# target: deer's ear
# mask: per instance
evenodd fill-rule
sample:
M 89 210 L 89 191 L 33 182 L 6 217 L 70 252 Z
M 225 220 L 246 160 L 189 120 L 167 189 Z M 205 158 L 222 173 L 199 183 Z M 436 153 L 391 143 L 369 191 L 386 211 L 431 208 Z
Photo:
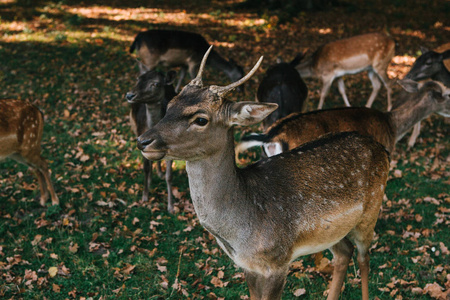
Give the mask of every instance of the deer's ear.
M 140 75 L 141 75 L 149 71 L 151 69 L 148 67 L 143 63 L 139 60 L 137 60 L 138 65 L 140 73 Z
M 427 47 L 421 46 L 419 46 L 419 48 L 422 54 L 426 53 L 430 51 Z
M 260 122 L 278 108 L 278 105 L 274 103 L 266 103 L 244 102 L 234 102 L 230 104 L 230 113 L 228 123 L 231 125 L 249 126 Z
M 403 79 L 397 81 L 400 86 L 402 86 L 403 89 L 410 93 L 414 93 L 418 92 L 419 89 L 418 84 L 417 82 L 409 79 Z
M 171 85 L 175 82 L 176 76 L 177 75 L 176 71 L 172 70 L 171 70 L 167 72 L 165 79 L 165 84 L 167 85 Z

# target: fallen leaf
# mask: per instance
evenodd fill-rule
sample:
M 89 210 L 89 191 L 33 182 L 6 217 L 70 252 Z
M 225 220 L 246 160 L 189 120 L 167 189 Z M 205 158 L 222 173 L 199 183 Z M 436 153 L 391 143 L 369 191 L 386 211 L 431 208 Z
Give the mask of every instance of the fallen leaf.
M 216 287 L 222 287 L 224 286 L 223 282 L 218 278 L 219 277 L 213 276 L 212 280 L 211 278 L 211 283 Z
M 41 241 L 42 237 L 42 235 L 38 235 L 40 234 L 36 235 L 31 243 L 34 247 L 35 246 Z
M 56 267 L 50 267 L 48 271 L 48 272 L 50 276 L 51 277 L 55 277 L 58 271 L 58 268 Z
M 157 263 L 156 266 L 157 264 L 157 269 L 161 272 L 167 272 L 167 267 L 166 266 L 162 266 Z
M 298 297 L 302 295 L 306 294 L 306 289 L 302 288 L 300 289 L 295 290 L 293 294 L 294 294 L 294 296 Z
M 79 247 L 77 243 L 74 244 L 72 245 L 73 244 L 69 245 L 69 251 L 72 253 L 76 253 L 78 251 Z
M 440 242 L 439 245 L 440 245 L 440 249 L 443 255 L 449 255 L 450 253 L 448 249 L 443 242 Z
M 428 283 L 424 288 L 424 292 L 434 299 L 442 300 L 446 300 L 447 298 L 448 293 L 443 291 L 443 289 L 439 284 L 435 283 Z

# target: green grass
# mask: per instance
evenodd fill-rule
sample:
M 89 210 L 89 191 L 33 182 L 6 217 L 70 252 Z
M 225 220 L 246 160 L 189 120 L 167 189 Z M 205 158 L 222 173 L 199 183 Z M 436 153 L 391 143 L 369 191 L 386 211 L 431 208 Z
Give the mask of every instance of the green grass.
M 14 30 L 7 4 L 0 6 L 4 13 L 0 25 L 0 98 L 15 98 L 32 101 L 42 109 L 46 118 L 42 150 L 52 170 L 52 178 L 62 206 L 41 208 L 34 198 L 38 195 L 37 180 L 27 168 L 10 160 L 0 162 L 0 298 L 44 299 L 91 298 L 146 299 L 238 299 L 249 294 L 242 271 L 222 252 L 212 236 L 201 227 L 190 202 L 189 189 L 183 162 L 176 162 L 174 185 L 179 191 L 175 215 L 167 214 L 165 182 L 155 175 L 150 203 L 141 202 L 143 176 L 142 160 L 129 125 L 129 108 L 123 96 L 134 85 L 137 71 L 134 59 L 127 51 L 132 38 L 139 31 L 151 26 L 144 17 L 114 22 L 65 13 L 60 7 L 68 1 L 46 7 L 39 6 L 19 11 L 17 21 L 28 25 L 22 30 Z M 427 294 L 412 294 L 412 288 L 423 288 L 429 283 L 448 284 L 449 255 L 442 254 L 441 244 L 450 248 L 449 239 L 449 126 L 442 117 L 434 117 L 426 121 L 416 147 L 407 151 L 405 139 L 398 144 L 398 150 L 392 157 L 403 174 L 397 179 L 392 171 L 386 190 L 387 197 L 376 228 L 377 233 L 371 254 L 370 295 L 382 299 L 431 299 Z M 317 271 L 313 255 L 299 258 L 303 265 L 290 271 L 282 299 L 295 299 L 294 292 L 301 287 L 307 292 L 299 299 L 322 299 L 331 276 Z M 265 26 L 250 29 L 244 21 L 245 34 L 231 28 L 218 28 L 227 36 L 232 36 L 237 49 L 218 48 L 226 56 L 236 51 L 247 71 L 254 58 L 263 51 L 256 41 L 247 46 L 246 34 L 252 35 Z M 350 102 L 362 104 L 370 92 L 369 81 L 357 78 L 346 80 Z M 341 299 L 361 299 L 356 263 L 350 266 Z M 246 96 L 235 94 L 234 98 L 252 100 L 258 83 L 256 79 L 246 87 Z M 223 75 L 207 71 L 208 82 L 222 84 L 227 82 Z M 325 104 L 329 107 L 342 105 L 342 99 L 332 91 Z M 317 39 L 312 32 L 305 32 L 302 40 L 291 41 L 299 50 L 308 39 Z M 208 11 L 201 2 L 197 11 L 207 10 L 211 16 L 225 9 L 215 2 Z M 266 68 L 273 62 L 279 49 L 266 54 Z M 162 7 L 158 18 L 170 18 L 170 9 Z M 47 22 L 43 29 L 32 24 L 36 17 Z M 384 109 L 385 90 L 374 105 Z M 261 44 L 273 46 L 269 30 L 267 37 L 262 38 Z M 60 272 L 52 278 L 47 270 L 57 266 Z M 287 35 L 290 29 L 284 27 L 272 29 Z M 287 59 L 293 51 L 287 43 L 284 55 Z M 316 104 L 316 92 L 308 104 L 309 109 Z M 212 37 L 216 26 L 203 19 L 213 29 L 207 33 Z M 416 38 L 404 35 L 405 43 L 409 44 Z M 320 22 L 318 15 L 309 17 L 312 22 Z M 242 18 L 241 13 L 233 13 L 229 18 Z M 188 29 L 197 30 L 194 23 L 188 24 Z

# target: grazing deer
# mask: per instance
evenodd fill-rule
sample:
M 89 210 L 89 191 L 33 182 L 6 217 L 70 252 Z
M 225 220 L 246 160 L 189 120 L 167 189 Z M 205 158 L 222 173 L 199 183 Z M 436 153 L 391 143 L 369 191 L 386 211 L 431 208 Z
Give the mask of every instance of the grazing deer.
M 308 95 L 308 88 L 294 67 L 296 66 L 303 57 L 299 55 L 290 63 L 279 62 L 268 69 L 257 90 L 257 101 L 264 103 L 277 103 L 279 108 L 266 118 L 263 121 L 264 128 L 266 129 L 277 120 L 282 118 L 294 112 L 301 112 L 304 107 L 305 101 Z
M 136 49 L 139 56 L 145 65 L 153 70 L 159 63 L 168 68 L 177 67 L 181 67 L 179 80 L 174 91 L 179 91 L 187 70 L 192 78 L 194 78 L 203 56 L 210 44 L 199 34 L 184 31 L 172 30 L 148 30 L 137 35 L 130 48 L 130 54 Z M 232 60 L 228 61 L 213 50 L 207 63 L 213 67 L 222 71 L 233 81 L 240 79 L 244 74 L 243 69 Z
M 40 189 L 40 204 L 44 207 L 50 193 L 52 205 L 59 205 L 59 200 L 55 192 L 51 180 L 47 162 L 41 157 L 41 141 L 43 133 L 44 123 L 43 115 L 37 107 L 26 101 L 6 99 L 2 99 L 0 103 L 0 160 L 7 158 L 12 158 L 18 162 L 26 165 L 35 171 L 38 181 Z
M 346 75 L 359 73 L 367 70 L 373 87 L 372 92 L 365 107 L 370 107 L 375 99 L 380 89 L 381 85 L 380 80 L 387 89 L 387 110 L 391 110 L 391 93 L 390 80 L 386 73 L 388 65 L 395 53 L 395 43 L 392 39 L 385 35 L 380 33 L 370 33 L 328 43 L 322 46 L 311 55 L 308 59 L 301 63 L 296 67 L 302 78 L 313 77 L 321 79 L 323 84 L 318 109 L 322 109 L 325 97 L 328 93 L 334 79 L 338 77 L 338 87 L 346 106 L 351 106 L 345 92 L 345 85 L 342 76 Z
M 253 134 L 243 138 L 237 148 L 237 153 L 254 146 L 262 146 L 268 157 L 287 151 L 307 142 L 311 141 L 324 134 L 332 132 L 356 131 L 361 134 L 371 136 L 377 141 L 382 144 L 392 153 L 397 142 L 416 124 L 433 113 L 437 113 L 446 117 L 450 117 L 450 89 L 435 81 L 431 81 L 419 83 L 406 79 L 399 82 L 407 92 L 404 98 L 389 112 L 383 112 L 368 108 L 344 108 L 314 111 L 305 114 L 295 113 L 274 123 L 264 134 Z
M 173 71 L 169 71 L 166 76 L 161 73 L 154 70 L 150 70 L 143 64 L 139 61 L 140 68 L 143 72 L 139 77 L 136 85 L 131 92 L 126 93 L 126 99 L 131 105 L 130 119 L 133 132 L 139 136 L 151 128 L 164 116 L 168 103 L 176 94 L 173 87 L 173 83 L 177 74 Z M 168 200 L 168 212 L 174 213 L 173 203 L 172 182 L 172 161 L 167 159 L 165 178 L 167 186 Z M 147 160 L 144 156 L 144 173 L 145 177 L 142 201 L 148 201 L 149 189 L 152 179 L 152 161 Z M 158 175 L 162 177 L 160 162 L 158 160 L 157 165 Z
M 235 165 L 233 125 L 249 126 L 261 121 L 278 107 L 274 103 L 233 102 L 226 99 L 225 95 L 248 80 L 256 71 L 262 61 L 262 57 L 251 71 L 240 80 L 224 87 L 216 86 L 202 87 L 202 73 L 209 50 L 203 59 L 197 76 L 170 102 L 165 116 L 158 124 L 138 138 L 138 147 L 149 160 L 166 159 L 185 159 L 193 205 L 201 224 L 216 237 L 218 243 L 229 257 L 244 270 L 252 299 L 280 299 L 290 263 L 299 256 L 330 249 L 335 257 L 335 266 L 328 299 L 338 299 L 347 268 L 353 252 L 352 242 L 356 244 L 361 275 L 363 300 L 368 300 L 369 250 L 382 200 L 389 170 L 389 157 L 384 147 L 371 138 L 352 133 L 330 135 L 281 155 L 263 160 L 246 168 L 240 169 Z
M 442 51 L 442 53 L 437 51 L 431 51 L 424 47 L 421 47 L 422 55 L 416 60 L 408 73 L 405 77 L 405 79 L 417 81 L 421 80 L 432 79 L 440 82 L 444 84 L 445 86 L 450 87 L 450 73 L 444 64 L 444 60 L 450 59 L 450 50 Z M 413 147 L 417 138 L 420 133 L 421 125 L 419 121 L 414 127 L 413 131 L 408 142 L 408 147 Z

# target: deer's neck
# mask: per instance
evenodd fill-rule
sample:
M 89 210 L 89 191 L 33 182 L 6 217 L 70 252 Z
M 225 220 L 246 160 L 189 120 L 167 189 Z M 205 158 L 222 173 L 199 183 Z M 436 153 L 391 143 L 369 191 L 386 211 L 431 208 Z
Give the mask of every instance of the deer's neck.
M 400 140 L 413 126 L 422 120 L 430 115 L 434 110 L 434 106 L 430 103 L 426 103 L 426 101 L 421 101 L 414 103 L 410 101 L 405 101 L 402 105 L 396 108 L 389 113 L 391 116 L 395 129 L 396 142 Z
M 161 115 L 161 104 L 159 103 L 155 103 L 157 104 L 145 104 L 146 110 L 146 124 L 148 129 L 152 128 L 156 123 L 158 123 L 162 116 Z
M 190 190 L 193 203 L 200 220 L 203 221 L 209 218 L 209 215 L 218 211 L 217 207 L 226 207 L 236 194 L 239 187 L 239 179 L 237 175 L 237 168 L 234 161 L 234 142 L 231 130 L 228 136 L 228 141 L 225 148 L 220 152 L 199 161 L 190 161 L 186 162 L 186 168 L 189 180 Z
M 231 130 L 228 135 L 228 141 L 224 150 L 203 160 L 186 162 L 186 169 L 188 176 L 191 196 L 194 207 L 201 224 L 210 232 L 215 236 L 222 248 L 226 251 L 229 256 L 233 258 L 238 241 L 247 239 L 250 231 L 248 222 L 250 209 L 246 200 L 246 191 L 243 187 L 239 174 L 239 170 L 236 166 L 234 160 L 234 144 L 233 131 Z

